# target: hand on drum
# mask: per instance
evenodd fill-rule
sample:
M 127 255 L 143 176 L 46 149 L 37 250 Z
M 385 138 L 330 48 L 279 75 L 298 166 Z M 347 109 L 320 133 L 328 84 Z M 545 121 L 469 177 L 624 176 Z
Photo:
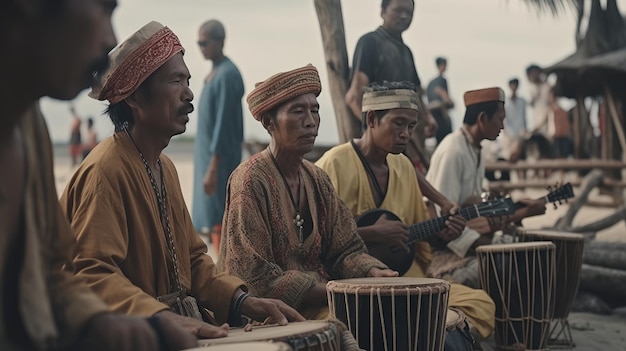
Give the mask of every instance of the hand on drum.
M 374 267 L 368 271 L 367 276 L 370 277 L 395 277 L 399 276 L 399 272 L 388 269 L 382 269 Z
M 149 322 L 145 319 L 110 313 L 105 313 L 96 316 L 89 320 L 86 325 L 81 337 L 69 350 L 103 350 L 132 351 L 177 350 L 197 347 L 197 340 L 194 336 L 168 320 L 158 317 L 152 317 Z
M 438 233 L 439 237 L 447 242 L 451 241 L 459 237 L 463 231 L 466 225 L 466 221 L 463 217 L 458 215 L 448 217 L 445 223 L 446 227 Z
M 286 304 L 281 300 L 265 298 L 259 298 L 250 296 L 244 300 L 241 310 L 242 314 L 256 321 L 265 321 L 266 323 L 285 325 L 289 322 L 294 322 L 303 321 L 306 319 L 294 309 Z
M 532 216 L 541 215 L 545 213 L 546 211 L 545 201 L 542 199 L 524 199 L 519 201 L 526 206 L 519 211 L 524 211 L 524 218 Z
M 177 325 L 183 328 L 183 329 L 200 338 L 218 338 L 227 336 L 229 328 L 228 324 L 224 324 L 218 327 L 189 317 L 185 317 L 168 310 L 163 310 L 156 315 L 163 320 Z
M 386 214 L 380 217 L 373 226 L 379 235 L 377 236 L 384 244 L 389 245 L 392 249 L 399 248 L 404 250 L 407 252 L 411 252 L 407 244 L 408 240 L 408 226 L 399 221 L 393 220 L 389 220 Z

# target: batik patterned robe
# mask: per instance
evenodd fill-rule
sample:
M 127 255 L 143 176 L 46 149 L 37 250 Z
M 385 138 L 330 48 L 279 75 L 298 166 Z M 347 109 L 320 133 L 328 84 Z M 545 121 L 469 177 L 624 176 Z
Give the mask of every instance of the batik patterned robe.
M 260 296 L 280 299 L 300 311 L 307 307 L 302 304 L 303 297 L 314 284 L 332 279 L 364 277 L 372 267 L 387 268 L 380 261 L 368 255 L 364 243 L 357 233 L 355 223 L 350 212 L 337 195 L 328 177 L 322 170 L 305 160 L 302 164 L 302 181 L 306 190 L 308 203 L 314 223 L 313 231 L 301 245 L 293 222 L 294 209 L 285 184 L 271 158 L 270 151 L 266 149 L 242 163 L 232 174 L 229 183 L 226 211 L 223 223 L 223 236 L 218 264 L 221 269 L 240 277 L 246 282 L 253 294 Z

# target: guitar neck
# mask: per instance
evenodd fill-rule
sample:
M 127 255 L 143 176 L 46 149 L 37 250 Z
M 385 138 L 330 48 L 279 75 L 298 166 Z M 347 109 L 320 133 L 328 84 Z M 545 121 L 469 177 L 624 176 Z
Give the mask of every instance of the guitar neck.
M 523 203 L 519 201 L 517 202 L 515 202 L 513 206 L 513 212 L 517 211 L 518 210 L 527 206 Z M 547 194 L 546 196 L 538 198 L 537 200 L 542 200 L 544 204 L 547 204 L 549 201 Z
M 445 227 L 445 223 L 449 216 L 449 214 L 441 217 L 435 218 L 414 224 L 408 227 L 409 236 L 408 245 L 412 244 L 419 240 L 423 240 L 435 235 Z M 464 219 L 469 220 L 480 216 L 480 211 L 477 205 L 469 206 L 463 208 L 458 211 L 458 215 L 462 216 Z

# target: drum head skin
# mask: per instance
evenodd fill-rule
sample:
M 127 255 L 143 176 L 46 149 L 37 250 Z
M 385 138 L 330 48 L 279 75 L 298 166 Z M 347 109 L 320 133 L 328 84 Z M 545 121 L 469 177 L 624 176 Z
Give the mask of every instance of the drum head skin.
M 322 321 L 306 321 L 287 324 L 286 326 L 270 325 L 259 326 L 253 327 L 251 331 L 247 332 L 242 328 L 236 328 L 230 329 L 228 336 L 223 338 L 207 339 L 199 340 L 199 346 L 208 346 L 247 342 L 258 341 L 280 341 L 288 343 L 293 339 L 329 332 L 334 333 L 329 337 L 336 336 L 336 327 L 328 322 Z
M 246 343 L 236 343 L 224 345 L 210 346 L 194 348 L 185 350 L 186 351 L 244 351 L 248 350 L 261 351 L 293 351 L 288 345 L 283 343 L 261 342 L 248 342 Z
M 440 279 L 403 277 L 385 277 L 383 278 L 360 278 L 336 280 L 327 282 L 327 291 L 338 291 L 362 295 L 371 295 L 371 289 L 375 289 L 382 295 L 400 295 L 417 291 L 437 293 L 448 292 L 450 287 L 448 282 Z
M 498 244 L 494 244 L 479 246 L 476 250 L 477 253 L 486 252 L 500 252 L 523 251 L 530 251 L 540 249 L 545 249 L 550 248 L 554 249 L 555 245 L 551 242 L 545 241 L 540 241 L 538 242 L 526 242 L 520 243 Z

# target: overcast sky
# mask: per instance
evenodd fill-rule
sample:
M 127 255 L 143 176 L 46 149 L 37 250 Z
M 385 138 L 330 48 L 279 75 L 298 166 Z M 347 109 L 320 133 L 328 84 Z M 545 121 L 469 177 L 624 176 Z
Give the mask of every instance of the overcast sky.
M 462 96 L 465 90 L 496 85 L 505 88 L 509 78 L 519 77 L 521 82 L 520 93 L 525 96 L 528 88 L 524 70 L 528 64 L 551 65 L 574 51 L 575 14 L 571 12 L 556 18 L 548 14 L 540 16 L 532 9 L 527 8 L 521 0 L 417 0 L 413 23 L 403 36 L 406 43 L 413 51 L 418 71 L 424 86 L 437 74 L 433 58 L 440 55 L 448 58 L 448 81 L 452 97 L 459 107 L 451 112 L 457 127 L 463 113 Z M 338 142 L 336 124 L 328 91 L 326 71 L 321 37 L 313 0 L 119 0 L 120 4 L 114 15 L 113 21 L 119 43 L 149 21 L 156 20 L 168 26 L 178 35 L 186 49 L 185 60 L 192 74 L 191 87 L 196 97 L 200 95 L 203 79 L 210 70 L 211 64 L 203 59 L 196 45 L 198 27 L 203 21 L 214 18 L 223 22 L 226 28 L 225 52 L 238 66 L 243 76 L 247 94 L 256 83 L 275 73 L 312 63 L 320 70 L 323 88 L 320 98 L 322 123 L 317 143 L 328 144 Z M 342 0 L 348 53 L 350 61 L 358 38 L 381 24 L 380 11 L 380 0 Z M 69 103 L 43 99 L 42 105 L 54 141 L 61 142 L 68 140 L 70 123 Z M 111 134 L 113 128 L 107 117 L 101 115 L 105 104 L 91 99 L 84 92 L 73 102 L 81 116 L 94 116 L 99 137 L 103 138 Z M 248 112 L 244 97 L 245 134 L 247 139 L 268 140 L 268 135 Z M 185 134 L 194 135 L 196 128 L 196 115 L 194 111 Z M 618 0 L 621 9 L 625 8 L 626 0 Z

